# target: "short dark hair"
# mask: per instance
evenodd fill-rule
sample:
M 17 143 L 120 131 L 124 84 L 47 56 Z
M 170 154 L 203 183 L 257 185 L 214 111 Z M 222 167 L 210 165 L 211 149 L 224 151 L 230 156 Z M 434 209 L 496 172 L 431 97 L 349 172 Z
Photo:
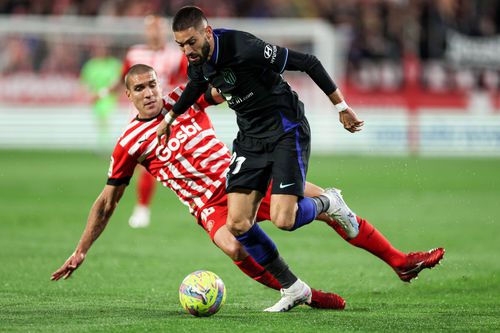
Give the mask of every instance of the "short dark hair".
M 204 23 L 209 23 L 203 12 L 199 7 L 193 6 L 185 6 L 178 10 L 173 19 L 172 26 L 172 30 L 175 32 L 186 30 L 193 26 L 196 30 Z
M 136 64 L 132 66 L 131 66 L 129 70 L 127 72 L 124 79 L 124 82 L 127 89 L 129 88 L 128 83 L 129 77 L 133 75 L 142 74 L 150 72 L 154 72 L 156 74 L 155 70 L 152 67 L 145 64 Z

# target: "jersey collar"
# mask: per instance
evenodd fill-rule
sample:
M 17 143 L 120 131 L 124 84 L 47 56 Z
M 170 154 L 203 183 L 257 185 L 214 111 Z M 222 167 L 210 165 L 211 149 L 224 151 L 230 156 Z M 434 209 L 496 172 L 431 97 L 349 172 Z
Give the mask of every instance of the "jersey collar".
M 217 29 L 215 29 L 214 31 L 213 29 L 214 45 L 214 49 L 211 57 L 209 60 L 210 63 L 214 65 L 216 65 L 218 61 L 219 57 L 219 35 Z
M 148 122 L 155 119 L 161 115 L 165 115 L 166 111 L 167 110 L 163 107 L 160 111 L 159 113 L 152 117 L 148 118 L 140 118 L 139 115 L 140 114 L 136 115 L 135 120 L 142 122 Z

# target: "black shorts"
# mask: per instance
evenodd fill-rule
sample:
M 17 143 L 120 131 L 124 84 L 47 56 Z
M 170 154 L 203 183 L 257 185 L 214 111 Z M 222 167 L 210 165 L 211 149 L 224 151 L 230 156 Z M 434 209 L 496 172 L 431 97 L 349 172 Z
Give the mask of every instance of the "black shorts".
M 308 122 L 305 120 L 277 139 L 270 141 L 269 139 L 263 140 L 244 136 L 239 133 L 233 144 L 233 154 L 226 181 L 226 192 L 234 192 L 239 188 L 255 190 L 265 194 L 272 179 L 272 194 L 289 194 L 303 198 L 310 151 L 310 132 Z

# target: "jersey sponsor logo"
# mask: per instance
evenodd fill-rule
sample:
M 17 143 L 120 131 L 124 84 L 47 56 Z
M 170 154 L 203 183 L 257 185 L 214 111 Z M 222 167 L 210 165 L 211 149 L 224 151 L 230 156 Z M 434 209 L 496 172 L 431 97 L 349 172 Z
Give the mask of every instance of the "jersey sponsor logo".
M 265 44 L 264 53 L 264 57 L 267 59 L 271 58 L 272 54 L 272 49 L 271 45 L 267 44 L 266 46 Z
M 232 95 L 226 93 L 222 94 L 223 96 L 226 100 L 229 106 L 232 107 L 245 101 L 253 96 L 254 94 L 255 93 L 251 92 L 249 93 L 243 97 L 236 96 Z
M 264 56 L 266 59 L 270 59 L 270 63 L 272 64 L 275 62 L 277 55 L 277 47 L 274 45 L 266 44 L 264 48 Z
M 168 142 L 166 146 L 158 146 L 155 152 L 159 160 L 164 161 L 168 161 L 171 157 L 173 152 L 179 150 L 182 144 L 189 138 L 194 136 L 198 133 L 202 131 L 202 128 L 196 123 L 195 118 L 191 120 L 192 125 L 181 125 L 178 130 L 174 137 L 169 138 Z
M 280 188 L 281 189 L 282 189 L 295 185 L 295 183 L 284 184 L 281 182 L 279 186 Z
M 234 85 L 236 82 L 236 76 L 234 72 L 230 69 L 223 69 L 221 72 L 223 76 L 224 81 L 229 84 Z

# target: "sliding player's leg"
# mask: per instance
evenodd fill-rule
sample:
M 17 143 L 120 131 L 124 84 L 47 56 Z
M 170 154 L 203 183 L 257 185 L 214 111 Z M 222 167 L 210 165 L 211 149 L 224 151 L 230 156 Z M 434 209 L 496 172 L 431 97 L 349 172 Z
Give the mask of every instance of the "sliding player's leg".
M 378 257 L 394 269 L 402 281 L 408 282 L 417 277 L 420 271 L 426 268 L 432 268 L 438 264 L 443 258 L 445 251 L 443 248 L 438 248 L 425 252 L 413 252 L 406 254 L 395 248 L 376 228 L 363 218 L 356 216 L 358 227 L 358 234 L 354 237 L 349 237 L 343 224 L 325 214 L 321 214 L 318 219 L 324 221 L 330 226 L 343 238 L 351 244 L 357 247 L 362 248 Z M 323 189 L 311 183 L 307 183 L 305 192 L 307 196 L 316 196 L 323 191 Z M 345 211 L 350 211 L 343 199 L 338 201 L 338 205 L 337 209 Z

